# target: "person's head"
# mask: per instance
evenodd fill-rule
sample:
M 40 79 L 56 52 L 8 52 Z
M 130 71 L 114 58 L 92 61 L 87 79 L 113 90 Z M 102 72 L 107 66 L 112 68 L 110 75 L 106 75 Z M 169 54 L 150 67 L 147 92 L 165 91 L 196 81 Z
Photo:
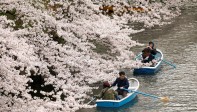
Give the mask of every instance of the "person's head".
M 104 81 L 103 84 L 103 88 L 110 87 L 110 85 L 108 81 Z
M 151 48 L 154 48 L 154 43 L 151 41 L 150 40 L 149 45 Z
M 119 77 L 121 80 L 125 79 L 125 72 L 121 71 L 120 73 L 119 71 Z
M 151 53 L 151 49 L 149 48 L 145 48 L 142 52 L 142 57 L 144 58 L 150 55 Z

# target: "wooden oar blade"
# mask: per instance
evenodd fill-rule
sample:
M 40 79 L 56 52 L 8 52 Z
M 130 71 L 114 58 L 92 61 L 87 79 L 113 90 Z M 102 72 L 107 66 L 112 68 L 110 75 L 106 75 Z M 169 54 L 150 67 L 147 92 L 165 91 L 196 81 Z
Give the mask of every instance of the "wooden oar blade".
M 169 102 L 169 98 L 167 97 L 160 97 L 160 100 L 163 102 Z

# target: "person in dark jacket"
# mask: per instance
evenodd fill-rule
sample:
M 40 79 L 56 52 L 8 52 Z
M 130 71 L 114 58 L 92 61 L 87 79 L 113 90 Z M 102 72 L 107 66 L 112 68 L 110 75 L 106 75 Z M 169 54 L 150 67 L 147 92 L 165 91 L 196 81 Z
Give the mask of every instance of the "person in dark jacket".
M 119 76 L 114 82 L 112 85 L 112 86 L 116 86 L 117 84 L 118 89 L 116 90 L 118 93 L 118 95 L 123 95 L 121 96 L 126 97 L 128 92 L 125 90 L 124 91 L 124 87 L 126 89 L 128 89 L 129 85 L 129 83 L 127 77 L 126 79 L 125 72 L 121 71 L 123 72 L 119 72 Z
M 154 49 L 154 44 L 151 40 L 149 43 L 149 46 L 146 47 L 149 48 L 151 50 L 151 54 L 154 55 L 156 55 L 157 52 L 155 48 Z
M 151 54 L 151 50 L 149 48 L 145 48 L 142 52 L 142 58 L 143 58 L 141 62 L 143 63 L 147 63 L 151 62 L 154 58 L 155 57 Z

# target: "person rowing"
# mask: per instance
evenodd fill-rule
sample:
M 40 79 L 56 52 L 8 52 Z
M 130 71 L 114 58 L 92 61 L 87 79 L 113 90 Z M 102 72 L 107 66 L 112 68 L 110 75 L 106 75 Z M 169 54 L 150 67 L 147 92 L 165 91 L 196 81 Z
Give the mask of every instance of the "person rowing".
M 120 73 L 119 71 L 119 77 L 117 78 L 116 79 L 113 83 L 112 86 L 116 86 L 117 84 L 117 88 L 118 87 L 116 91 L 118 92 L 118 95 L 123 95 L 121 96 L 126 97 L 128 92 L 129 91 L 127 91 L 123 89 L 128 89 L 129 85 L 129 82 L 127 78 L 126 77 L 125 72 L 121 71 Z

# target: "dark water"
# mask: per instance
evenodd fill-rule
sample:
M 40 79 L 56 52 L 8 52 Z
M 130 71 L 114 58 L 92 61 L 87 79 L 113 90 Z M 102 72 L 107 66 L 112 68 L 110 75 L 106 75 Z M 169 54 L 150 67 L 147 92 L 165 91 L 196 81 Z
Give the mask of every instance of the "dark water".
M 157 48 L 163 51 L 164 57 L 165 59 L 170 61 L 176 64 L 177 68 L 175 69 L 168 65 L 163 64 L 161 69 L 156 75 L 142 76 L 133 76 L 132 71 L 127 71 L 128 77 L 134 77 L 138 79 L 140 83 L 140 89 L 138 90 L 148 93 L 160 96 L 166 96 L 170 98 L 170 102 L 166 103 L 161 102 L 160 100 L 156 100 L 151 98 L 140 95 L 132 102 L 129 103 L 120 108 L 99 108 L 85 109 L 81 109 L 77 112 L 197 112 L 197 2 L 196 5 L 190 6 L 186 6 L 184 10 L 182 11 L 182 15 L 174 19 L 173 23 L 169 25 L 164 26 L 150 29 L 145 30 L 147 31 L 132 36 L 134 40 L 138 40 L 141 43 L 148 43 L 150 40 L 155 42 Z M 143 47 L 136 47 L 131 49 L 136 53 L 142 50 Z

